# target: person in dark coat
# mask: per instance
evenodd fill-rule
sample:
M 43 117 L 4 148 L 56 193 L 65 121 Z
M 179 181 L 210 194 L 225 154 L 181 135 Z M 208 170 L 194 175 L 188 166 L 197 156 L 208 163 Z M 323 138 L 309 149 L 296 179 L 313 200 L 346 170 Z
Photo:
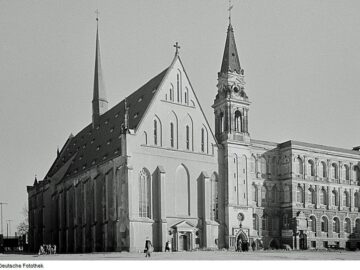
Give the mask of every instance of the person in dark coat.
M 152 244 L 150 240 L 146 240 L 145 245 L 145 250 L 146 256 L 144 257 L 151 257 L 151 253 L 153 249 Z

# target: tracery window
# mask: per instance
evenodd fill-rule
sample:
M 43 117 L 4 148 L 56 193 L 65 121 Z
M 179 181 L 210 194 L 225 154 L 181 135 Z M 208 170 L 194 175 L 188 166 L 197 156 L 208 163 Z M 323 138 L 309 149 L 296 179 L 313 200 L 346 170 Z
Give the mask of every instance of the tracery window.
M 147 169 L 144 168 L 140 171 L 139 176 L 139 217 L 144 217 L 151 218 L 151 181 L 150 174 L 147 170 Z

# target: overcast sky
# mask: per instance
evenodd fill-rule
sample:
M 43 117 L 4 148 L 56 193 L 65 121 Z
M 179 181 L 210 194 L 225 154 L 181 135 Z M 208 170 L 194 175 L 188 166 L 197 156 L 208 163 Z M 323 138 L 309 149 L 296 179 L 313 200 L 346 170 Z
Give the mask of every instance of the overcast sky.
M 12 232 L 22 218 L 21 211 L 27 200 L 26 186 L 33 184 L 35 174 L 42 180 L 55 158 L 57 145 L 61 148 L 70 134 L 75 134 L 91 121 L 91 109 L 96 31 L 95 10 L 100 9 L 100 42 L 103 72 L 110 108 L 116 104 L 170 64 L 174 54 L 173 44 L 178 41 L 181 47 L 180 55 L 199 100 L 213 128 L 213 112 L 211 106 L 216 95 L 217 73 L 220 69 L 228 22 L 228 1 L 224 0 L 98 0 L 54 0 L 40 1 L 0 0 L 0 168 L 1 174 L 0 200 L 9 203 L 4 209 L 4 219 L 13 219 Z M 345 148 L 349 149 L 360 144 L 359 112 L 360 90 L 360 1 L 316 0 L 233 0 L 232 21 L 241 64 L 245 71 L 246 91 L 251 101 L 249 127 L 252 138 L 277 142 L 283 142 L 290 139 Z

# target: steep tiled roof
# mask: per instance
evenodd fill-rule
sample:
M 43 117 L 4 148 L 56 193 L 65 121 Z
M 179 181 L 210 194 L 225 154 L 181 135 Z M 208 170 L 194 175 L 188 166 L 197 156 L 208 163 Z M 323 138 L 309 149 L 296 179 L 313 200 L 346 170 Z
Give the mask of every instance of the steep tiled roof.
M 111 159 L 121 154 L 121 145 L 120 141 L 121 127 L 124 122 L 125 106 L 125 100 L 122 101 L 100 116 L 99 124 L 94 127 L 90 124 L 83 129 L 75 136 L 70 136 L 60 153 L 45 177 L 51 177 L 71 158 L 76 155 L 65 176 L 73 175 L 88 170 L 89 168 Z M 166 73 L 167 68 L 132 94 L 127 97 L 127 104 L 129 115 L 129 129 L 136 129 Z

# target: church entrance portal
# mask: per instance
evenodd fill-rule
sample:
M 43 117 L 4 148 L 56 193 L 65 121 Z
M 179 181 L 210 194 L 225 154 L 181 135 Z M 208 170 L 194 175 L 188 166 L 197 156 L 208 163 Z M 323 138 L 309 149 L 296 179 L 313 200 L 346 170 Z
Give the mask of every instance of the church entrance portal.
M 241 231 L 238 235 L 236 239 L 236 251 L 248 251 L 249 245 L 248 239 L 245 233 Z
M 180 251 L 184 251 L 189 250 L 190 244 L 189 242 L 190 238 L 187 234 L 182 234 L 184 235 L 180 235 L 179 238 L 178 250 Z
M 299 246 L 301 250 L 303 250 L 307 249 L 307 235 L 301 231 L 299 237 Z

